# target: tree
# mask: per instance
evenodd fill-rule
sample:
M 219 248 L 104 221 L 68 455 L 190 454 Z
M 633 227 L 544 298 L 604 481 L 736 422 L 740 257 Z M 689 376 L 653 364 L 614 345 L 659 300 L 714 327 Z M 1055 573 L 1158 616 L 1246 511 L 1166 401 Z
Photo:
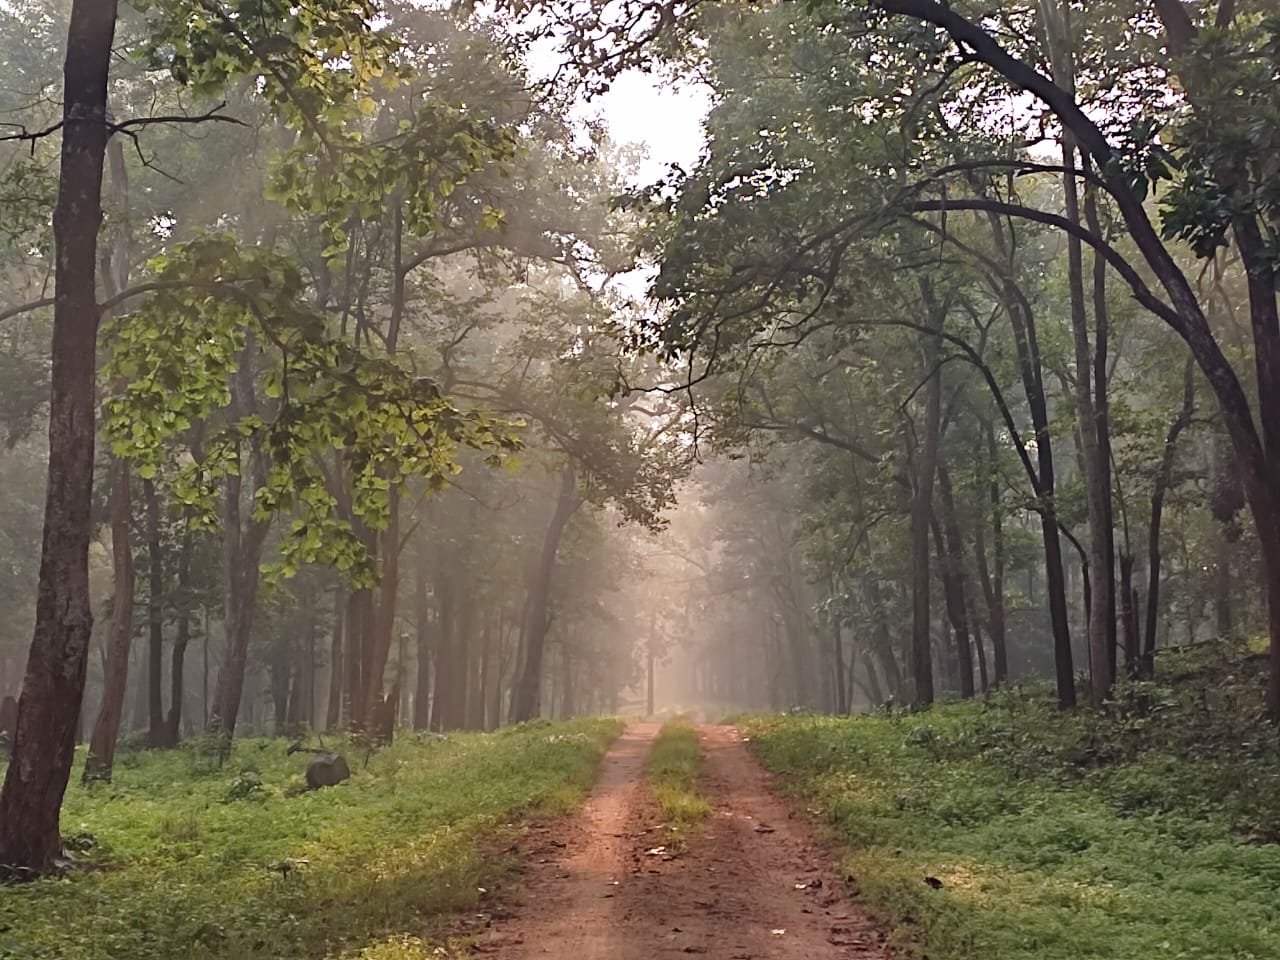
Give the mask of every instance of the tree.
M 62 851 L 58 815 L 71 767 L 92 622 L 88 589 L 89 508 L 93 473 L 95 368 L 98 309 L 95 281 L 103 167 L 107 137 L 106 90 L 117 4 L 73 0 L 65 58 L 61 164 L 54 224 L 56 269 L 50 413 L 48 482 L 35 630 L 21 697 L 12 755 L 0 796 L 0 861 L 14 872 L 43 873 L 53 868 Z

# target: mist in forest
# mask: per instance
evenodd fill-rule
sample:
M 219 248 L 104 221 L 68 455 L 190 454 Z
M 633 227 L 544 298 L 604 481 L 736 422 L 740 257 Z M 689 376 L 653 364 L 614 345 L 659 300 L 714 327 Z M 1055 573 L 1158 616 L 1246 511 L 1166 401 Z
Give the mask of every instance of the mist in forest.
M 1106 709 L 1117 693 L 1154 680 L 1166 651 L 1212 645 L 1266 661 L 1254 714 L 1280 715 L 1280 341 L 1275 56 L 1280 23 L 1264 4 L 889 3 L 506 2 L 472 5 L 356 0 L 112 3 L 14 1 L 0 5 L 0 731 L 11 758 L 0 803 L 0 864 L 43 875 L 64 857 L 58 814 L 69 781 L 111 781 L 118 756 L 189 746 L 225 760 L 246 737 L 280 737 L 309 755 L 342 738 L 369 757 L 402 739 L 600 716 L 890 713 L 1028 687 L 1065 709 Z

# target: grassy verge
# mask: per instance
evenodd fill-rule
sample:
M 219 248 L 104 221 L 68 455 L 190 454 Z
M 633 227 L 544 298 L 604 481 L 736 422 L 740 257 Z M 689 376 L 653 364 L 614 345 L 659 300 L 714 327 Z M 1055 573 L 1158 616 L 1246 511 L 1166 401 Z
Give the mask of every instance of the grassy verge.
M 0 889 L 0 957 L 27 960 L 135 960 L 356 957 L 396 960 L 434 956 L 422 940 L 434 916 L 477 905 L 482 888 L 511 866 L 492 856 L 493 842 L 524 819 L 568 811 L 587 793 L 603 750 L 620 729 L 614 721 L 586 720 L 560 724 L 536 723 L 488 735 L 458 735 L 445 739 L 404 737 L 363 765 L 357 750 L 347 749 L 354 777 L 335 789 L 301 792 L 302 756 L 286 757 L 283 740 L 238 741 L 231 759 L 220 768 L 197 749 L 121 756 L 113 784 L 70 788 L 63 816 L 64 833 L 85 847 L 96 868 L 68 879 Z
M 700 790 L 698 784 L 702 758 L 695 727 L 688 718 L 676 717 L 665 723 L 654 743 L 648 766 L 647 778 L 653 796 L 660 809 L 667 828 L 666 847 L 675 850 L 680 849 L 689 830 L 711 813 L 711 806 Z
M 798 717 L 756 719 L 745 724 L 754 748 L 767 766 L 828 821 L 848 852 L 844 867 L 864 898 L 891 919 L 904 954 L 939 960 L 1066 960 L 1152 957 L 1252 960 L 1280 956 L 1280 845 L 1280 755 L 1276 735 L 1258 717 L 1256 684 L 1228 674 L 1216 681 L 1198 673 L 1196 684 L 1134 684 L 1106 714 L 1061 715 L 1046 699 L 1004 693 L 984 703 L 944 706 L 913 716 L 837 719 Z

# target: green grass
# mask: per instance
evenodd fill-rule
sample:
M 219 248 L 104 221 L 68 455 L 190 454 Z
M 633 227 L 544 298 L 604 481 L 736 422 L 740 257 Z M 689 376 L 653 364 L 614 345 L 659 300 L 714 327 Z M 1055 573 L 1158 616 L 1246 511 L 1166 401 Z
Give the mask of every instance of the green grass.
M 666 847 L 677 851 L 682 847 L 689 830 L 712 813 L 711 805 L 701 791 L 698 783 L 702 757 L 695 727 L 687 717 L 675 717 L 665 723 L 655 741 L 648 763 L 647 779 L 652 796 L 659 807 L 667 829 Z
M 903 954 L 938 960 L 1136 960 L 1144 957 L 1251 960 L 1280 956 L 1280 761 L 1276 733 L 1257 715 L 1257 683 L 1227 671 L 1217 676 L 1197 672 L 1195 683 L 1134 684 L 1107 713 L 1060 714 L 1046 699 L 1006 692 L 983 703 L 941 706 L 917 715 L 842 719 L 803 717 L 757 718 L 744 723 L 753 747 L 766 765 L 829 824 L 847 853 L 843 866 L 862 897 L 890 921 Z M 941 889 L 930 888 L 924 877 L 940 879 Z
M 370 960 L 404 960 L 427 956 L 433 918 L 480 903 L 480 891 L 513 865 L 498 849 L 527 819 L 567 812 L 586 795 L 603 751 L 621 728 L 612 720 L 585 720 L 559 724 L 539 722 L 495 733 L 451 736 L 445 740 L 406 736 L 368 760 L 347 746 L 354 777 L 336 788 L 303 793 L 301 776 L 307 757 L 286 757 L 283 740 L 238 740 L 232 757 L 221 767 L 197 749 L 152 753 L 126 753 L 118 758 L 114 782 L 86 789 L 77 782 L 69 790 L 63 814 L 63 834 L 86 845 L 93 868 L 68 878 L 0 889 L 0 957 L 27 960 L 139 960 L 360 957 Z M 308 861 L 283 876 L 279 867 L 289 858 Z

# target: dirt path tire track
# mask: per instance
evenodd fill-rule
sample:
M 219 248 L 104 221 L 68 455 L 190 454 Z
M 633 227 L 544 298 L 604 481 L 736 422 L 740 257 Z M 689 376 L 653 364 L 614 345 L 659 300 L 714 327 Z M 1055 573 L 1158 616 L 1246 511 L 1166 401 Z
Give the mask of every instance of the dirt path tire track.
M 643 787 L 645 762 L 658 730 L 656 723 L 630 725 L 605 757 L 595 789 L 582 810 L 543 833 L 521 885 L 520 900 L 475 944 L 477 954 L 509 960 L 662 960 L 693 955 L 718 960 L 883 960 L 887 955 L 882 934 L 859 905 L 850 902 L 829 856 L 814 842 L 806 824 L 769 790 L 769 779 L 750 755 L 734 728 L 713 726 L 698 728 L 705 755 L 705 782 L 716 812 L 680 856 L 668 862 L 645 852 L 662 841 L 656 814 Z

